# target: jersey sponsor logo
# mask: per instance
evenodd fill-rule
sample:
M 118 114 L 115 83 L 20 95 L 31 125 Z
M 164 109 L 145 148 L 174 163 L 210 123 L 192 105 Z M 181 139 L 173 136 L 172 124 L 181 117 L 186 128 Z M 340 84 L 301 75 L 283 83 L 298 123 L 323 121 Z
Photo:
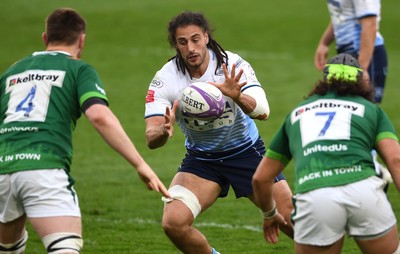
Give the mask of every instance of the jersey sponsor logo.
M 359 108 L 360 105 L 357 103 L 348 102 L 344 101 L 332 100 L 319 100 L 314 103 L 311 103 L 300 107 L 296 109 L 292 115 L 292 119 L 296 122 L 297 117 L 301 115 L 303 113 L 309 111 L 321 109 L 347 109 L 353 112 L 357 112 Z
M 146 103 L 154 102 L 155 99 L 154 98 L 155 91 L 153 90 L 148 90 L 146 97 Z
M 6 162 L 18 160 L 40 160 L 41 158 L 41 154 L 31 153 L 17 153 L 19 154 L 14 154 L 2 156 L 0 156 L 0 163 L 2 162 Z
M 200 110 L 201 111 L 205 105 L 204 103 L 197 101 L 189 97 L 184 94 L 182 94 L 182 101 L 186 103 L 188 105 Z M 189 95 L 191 95 L 193 91 L 194 90 L 190 90 Z
M 165 84 L 159 79 L 155 78 L 151 81 L 150 86 L 153 87 L 160 88 Z
M 95 86 L 98 91 L 104 95 L 106 95 L 106 94 L 105 90 L 96 83 Z
M 349 140 L 350 138 L 352 116 L 355 115 L 360 117 L 364 117 L 365 106 L 359 103 L 348 101 L 333 99 L 320 99 L 301 106 L 295 109 L 291 114 L 291 122 L 293 126 L 298 121 L 300 125 L 302 148 L 313 142 L 324 140 Z
M 359 165 L 353 165 L 355 166 L 344 167 L 331 169 L 320 171 L 322 172 L 312 172 L 304 176 L 300 177 L 298 181 L 299 185 L 301 185 L 307 182 L 317 179 L 329 177 L 332 177 L 340 175 L 357 173 L 362 172 L 362 167 Z
M 13 127 L 1 128 L 0 131 L 0 135 L 3 134 L 14 132 L 38 132 L 39 130 L 39 128 L 37 127 L 28 127 L 30 126 L 25 127 L 11 126 Z
M 235 123 L 234 119 L 235 119 L 234 113 L 229 103 L 227 101 L 225 104 L 225 110 L 223 114 L 218 118 L 214 120 L 210 121 L 204 121 L 193 118 L 189 116 L 186 116 L 183 111 L 182 114 L 183 121 L 180 121 L 184 124 L 185 128 L 195 131 L 201 132 L 204 131 L 209 131 L 209 130 L 222 128 L 227 126 L 231 126 Z
M 339 144 L 335 144 L 327 146 L 325 145 L 321 145 L 317 144 L 304 150 L 303 152 L 304 156 L 307 156 L 317 152 L 335 152 L 346 151 L 348 150 L 348 146 L 347 145 Z
M 12 87 L 16 85 L 21 84 L 28 83 L 36 81 L 47 81 L 57 85 L 61 86 L 62 83 L 65 75 L 65 71 L 51 70 L 30 70 L 14 75 L 10 76 L 7 80 L 6 85 L 7 83 L 6 91 L 9 92 L 11 88 Z
M 56 70 L 28 70 L 8 77 L 6 81 L 6 93 L 10 93 L 6 114 L 6 118 L 4 119 L 4 123 L 12 122 L 31 121 L 43 122 L 45 121 L 49 105 L 52 87 L 62 87 L 66 71 Z

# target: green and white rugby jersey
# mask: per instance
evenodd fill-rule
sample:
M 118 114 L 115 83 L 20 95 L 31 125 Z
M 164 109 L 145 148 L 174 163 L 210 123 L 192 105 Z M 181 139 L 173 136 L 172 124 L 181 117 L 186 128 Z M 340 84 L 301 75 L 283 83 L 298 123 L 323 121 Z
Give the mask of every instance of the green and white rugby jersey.
M 74 59 L 67 52 L 44 51 L 37 52 L 19 61 L 10 67 L 0 78 L 0 174 L 26 170 L 38 169 L 61 168 L 69 171 L 72 158 L 72 133 L 76 125 L 76 121 L 81 115 L 81 106 L 87 99 L 95 97 L 107 100 L 103 86 L 95 69 L 83 61 Z
M 379 140 L 386 138 L 391 138 L 397 140 L 395 129 L 387 116 L 381 108 L 361 97 L 355 96 L 341 97 L 331 92 L 323 96 L 314 95 L 303 102 L 288 115 L 285 121 L 272 140 L 267 153 L 268 157 L 282 161 L 286 165 L 293 157 L 294 161 L 295 173 L 294 193 L 301 193 L 323 187 L 343 185 L 361 180 L 376 174 L 372 160 L 371 151 Z

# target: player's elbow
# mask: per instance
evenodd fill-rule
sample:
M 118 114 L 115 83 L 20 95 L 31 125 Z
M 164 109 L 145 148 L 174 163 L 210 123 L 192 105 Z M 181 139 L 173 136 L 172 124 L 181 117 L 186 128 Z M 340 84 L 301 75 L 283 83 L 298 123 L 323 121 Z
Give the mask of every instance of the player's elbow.
M 157 136 L 157 137 L 153 135 L 149 132 L 146 132 L 146 145 L 147 145 L 149 149 L 153 150 L 161 147 L 165 145 L 167 141 L 167 138 L 165 138 L 162 136 Z
M 146 143 L 149 149 L 153 150 L 158 148 L 162 146 L 163 145 L 161 145 L 157 142 L 155 142 L 151 140 L 146 140 Z
M 252 112 L 248 113 L 249 117 L 253 119 L 263 120 L 267 120 L 270 114 L 270 109 L 267 100 L 262 98 L 257 99 L 259 100 L 256 99 L 256 105 Z
M 267 120 L 270 114 L 270 111 L 269 104 L 264 91 L 261 86 L 253 86 L 243 91 L 243 94 L 245 94 L 251 97 L 255 100 L 256 103 L 254 109 L 249 113 L 248 114 L 250 118 L 254 119 L 263 120 Z
M 267 120 L 269 117 L 270 113 L 269 108 L 262 108 L 257 110 L 255 110 L 247 115 L 251 116 L 250 117 L 250 118 L 260 120 Z

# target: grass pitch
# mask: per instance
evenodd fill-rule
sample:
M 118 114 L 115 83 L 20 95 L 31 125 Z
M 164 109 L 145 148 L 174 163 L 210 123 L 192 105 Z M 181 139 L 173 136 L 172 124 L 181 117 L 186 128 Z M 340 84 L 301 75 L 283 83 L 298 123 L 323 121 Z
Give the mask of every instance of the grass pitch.
M 144 105 L 147 88 L 154 74 L 174 52 L 169 48 L 166 27 L 171 17 L 184 10 L 204 11 L 214 29 L 214 38 L 227 50 L 237 52 L 251 63 L 266 91 L 271 109 L 271 118 L 267 121 L 258 123 L 261 134 L 267 144 L 287 114 L 307 93 L 321 75 L 313 66 L 313 56 L 318 41 L 329 19 L 324 1 L 294 1 L 289 2 L 256 0 L 249 2 L 231 0 L 175 1 L 148 0 L 144 1 L 104 0 L 88 1 L 2 0 L 0 32 L 3 36 L 0 42 L 0 72 L 4 70 L 16 60 L 44 47 L 41 39 L 46 15 L 55 8 L 67 6 L 76 9 L 86 17 L 88 23 L 86 47 L 82 58 L 98 70 L 107 90 L 111 107 L 144 157 L 157 172 L 164 183 L 168 186 L 184 154 L 183 138 L 178 128 L 166 147 L 151 152 L 145 145 L 144 130 Z M 145 253 L 168 254 L 179 253 L 164 235 L 161 228 L 162 203 L 157 192 L 148 192 L 131 167 L 104 143 L 84 117 L 78 124 L 74 140 L 75 152 L 71 173 L 77 182 L 75 188 L 78 193 L 82 210 L 84 233 L 84 254 L 114 253 L 118 254 Z M 261 229 L 261 220 L 258 210 L 245 199 L 236 200 L 231 193 L 227 198 L 220 200 L 197 219 L 195 224 L 208 238 L 211 244 L 222 253 L 247 253 L 251 254 L 272 253 L 293 253 L 293 242 L 282 234 L 278 245 L 268 245 L 264 241 Z M 400 52 L 398 32 L 400 2 L 396 0 L 383 0 L 381 30 L 384 35 L 389 57 L 389 67 L 387 85 L 382 106 L 391 118 L 397 130 L 400 130 L 400 119 L 398 115 L 398 95 Z M 42 243 L 28 226 L 30 236 L 26 253 L 44 253 Z M 388 194 L 398 219 L 400 217 L 400 200 L 397 192 L 392 185 Z M 346 239 L 343 253 L 360 253 L 352 239 Z M 293 177 L 293 169 L 290 165 L 284 172 L 290 184 Z

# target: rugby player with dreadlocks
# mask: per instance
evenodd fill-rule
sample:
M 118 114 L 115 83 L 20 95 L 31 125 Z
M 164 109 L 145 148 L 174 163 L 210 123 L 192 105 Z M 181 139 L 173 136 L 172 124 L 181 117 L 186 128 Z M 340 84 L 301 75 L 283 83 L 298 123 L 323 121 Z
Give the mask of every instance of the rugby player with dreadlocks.
M 173 179 L 169 189 L 171 198 L 164 198 L 165 203 L 162 224 L 165 233 L 178 249 L 187 254 L 199 253 L 218 253 L 209 243 L 204 235 L 192 225 L 195 218 L 215 203 L 218 198 L 227 196 L 229 188 L 233 189 L 237 198 L 246 197 L 256 204 L 252 194 L 251 179 L 265 152 L 265 148 L 254 119 L 265 120 L 269 117 L 270 110 L 266 95 L 250 64 L 238 55 L 225 50 L 213 39 L 208 22 L 201 13 L 187 11 L 179 14 L 170 21 L 168 28 L 170 46 L 176 50 L 176 54 L 156 73 L 150 84 L 146 100 L 145 120 L 146 124 L 146 140 L 149 147 L 155 149 L 164 146 L 173 134 L 175 120 L 186 137 L 185 143 L 186 153 L 177 173 Z M 226 103 L 224 113 L 217 119 L 210 121 L 204 121 L 185 115 L 182 110 L 182 106 L 178 102 L 185 87 L 195 82 L 208 82 L 218 87 L 224 95 Z M 277 207 L 287 220 L 279 226 L 285 234 L 292 236 L 293 232 L 290 222 L 291 202 L 291 191 L 283 175 L 278 173 L 275 177 L 274 192 Z

